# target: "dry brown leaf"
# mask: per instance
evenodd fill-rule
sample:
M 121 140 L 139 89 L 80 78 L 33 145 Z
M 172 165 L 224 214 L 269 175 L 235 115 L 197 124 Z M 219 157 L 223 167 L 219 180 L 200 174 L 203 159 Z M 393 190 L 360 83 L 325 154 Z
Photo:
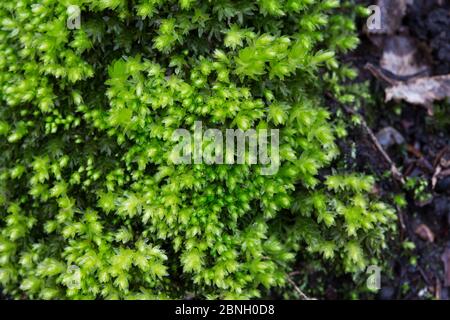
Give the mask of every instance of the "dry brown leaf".
M 442 75 L 444 76 L 425 77 L 417 78 L 404 82 L 399 82 L 390 87 L 386 88 L 386 101 L 389 101 L 393 99 L 397 101 L 403 100 L 409 103 L 417 105 L 430 106 L 436 100 L 441 100 L 450 97 L 450 75 Z
M 380 61 L 380 66 L 394 75 L 398 77 L 410 77 L 419 75 L 424 76 L 429 75 L 429 69 L 430 71 L 428 53 L 413 38 L 404 36 L 393 36 L 386 39 L 382 57 Z
M 424 224 L 420 224 L 415 230 L 415 232 L 422 240 L 430 242 L 434 242 L 435 236 L 433 232 L 429 229 L 429 227 Z

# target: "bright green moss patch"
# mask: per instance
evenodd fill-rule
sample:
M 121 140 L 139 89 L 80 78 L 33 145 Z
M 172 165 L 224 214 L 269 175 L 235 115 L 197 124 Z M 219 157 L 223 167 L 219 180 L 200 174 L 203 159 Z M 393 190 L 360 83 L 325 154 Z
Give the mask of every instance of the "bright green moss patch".
M 337 266 L 333 272 L 355 272 L 363 270 L 384 244 L 384 236 L 394 217 L 390 208 L 369 198 L 373 180 L 357 173 L 325 176 L 320 171 L 329 168 L 339 151 L 335 143 L 337 132 L 324 105 L 324 91 L 342 91 L 339 83 L 345 75 L 353 75 L 352 70 L 338 63 L 336 55 L 354 48 L 357 43 L 352 20 L 333 10 L 341 6 L 337 0 L 191 1 L 129 1 L 119 0 L 87 1 L 20 0 L 0 3 L 0 283 L 5 292 L 15 297 L 46 298 L 182 298 L 190 294 L 203 298 L 256 298 L 271 287 L 284 285 L 297 252 L 304 252 L 311 259 L 329 259 Z M 280 130 L 280 169 L 275 175 L 261 175 L 261 165 L 175 165 L 170 157 L 175 143 L 170 137 L 177 128 L 192 129 L 197 120 L 209 128 L 228 129 L 272 128 Z M 67 28 L 68 5 L 77 5 L 81 10 L 80 30 Z

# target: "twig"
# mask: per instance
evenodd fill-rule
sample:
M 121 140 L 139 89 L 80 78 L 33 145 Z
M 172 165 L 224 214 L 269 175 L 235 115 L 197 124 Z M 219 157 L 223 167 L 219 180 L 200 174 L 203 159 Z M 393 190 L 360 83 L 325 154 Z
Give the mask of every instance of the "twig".
M 406 229 L 406 225 L 405 220 L 403 214 L 403 212 L 400 207 L 396 206 L 397 211 L 399 219 L 399 221 L 401 229 L 401 239 L 405 238 L 404 237 L 404 232 Z
M 354 115 L 359 115 L 360 117 L 361 122 L 362 126 L 369 136 L 372 142 L 383 157 L 385 160 L 390 166 L 391 173 L 392 173 L 394 178 L 402 184 L 402 185 L 405 184 L 405 180 L 402 173 L 398 169 L 393 161 L 380 144 L 378 140 L 372 130 L 367 124 L 367 123 L 363 117 L 358 113 L 348 107 L 344 106 L 343 105 L 344 110 L 348 113 Z
M 436 167 L 431 180 L 432 184 L 432 190 L 434 190 L 437 183 L 438 179 L 439 176 L 442 171 L 442 167 L 439 165 Z
M 441 295 L 442 290 L 442 286 L 441 282 L 440 282 L 438 277 L 435 277 L 435 283 L 436 281 L 435 288 L 435 299 L 437 300 L 441 300 L 441 299 L 442 293 Z
M 438 166 L 440 162 L 443 157 L 447 152 L 449 150 L 449 146 L 445 146 L 441 151 L 439 151 L 433 163 L 433 166 L 436 167 Z
M 310 298 L 304 293 L 303 292 L 289 276 L 287 278 L 289 283 L 291 284 L 300 296 L 302 300 L 317 300 L 314 298 Z
M 422 70 L 411 75 L 405 76 L 400 76 L 395 74 L 390 71 L 380 67 L 376 66 L 371 63 L 366 63 L 364 68 L 369 71 L 378 79 L 384 81 L 390 85 L 393 86 L 403 82 L 407 82 L 416 78 L 420 77 L 427 76 L 427 70 Z
M 419 272 L 424 280 L 428 286 L 431 286 L 431 282 L 428 277 L 427 275 L 421 266 L 418 263 L 417 268 L 419 271 Z
M 400 82 L 387 76 L 377 67 L 374 65 L 370 63 L 367 63 L 364 67 L 365 69 L 370 71 L 376 78 L 384 81 L 390 85 L 392 86 L 397 84 Z

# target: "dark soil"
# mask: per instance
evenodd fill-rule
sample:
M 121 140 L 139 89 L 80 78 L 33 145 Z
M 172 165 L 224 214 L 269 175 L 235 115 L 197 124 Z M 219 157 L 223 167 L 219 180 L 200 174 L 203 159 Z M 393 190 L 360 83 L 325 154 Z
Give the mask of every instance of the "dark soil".
M 393 161 L 407 179 L 416 178 L 425 182 L 425 190 L 418 192 L 418 186 L 407 188 L 385 173 L 391 169 L 364 131 L 353 132 L 352 140 L 357 149 L 357 168 L 379 177 L 378 193 L 388 201 L 396 194 L 405 194 L 407 205 L 403 208 L 399 208 L 399 216 L 405 227 L 399 226 L 400 233 L 391 243 L 384 259 L 392 271 L 391 275 L 382 278 L 382 288 L 376 297 L 382 299 L 449 299 L 450 292 L 445 274 L 443 259 L 445 249 L 450 247 L 450 175 L 438 177 L 434 189 L 432 185 L 433 178 L 440 165 L 450 159 L 450 104 L 444 102 L 435 104 L 435 116 L 428 116 L 425 108 L 404 103 L 384 103 L 383 83 L 372 76 L 363 66 L 368 62 L 378 66 L 381 53 L 364 34 L 361 34 L 362 44 L 355 54 L 348 58 L 360 71 L 359 81 L 371 80 L 372 93 L 378 100 L 375 106 L 368 105 L 359 110 L 375 133 L 386 127 L 393 127 L 404 137 L 405 143 L 390 147 L 387 151 Z M 450 74 L 450 1 L 415 0 L 413 4 L 409 5 L 400 32 L 412 36 L 428 47 L 432 57 L 432 75 Z M 434 235 L 434 242 L 426 241 L 416 233 L 416 228 L 423 223 Z M 402 245 L 405 240 L 415 243 L 415 250 L 405 250 Z
M 428 44 L 432 51 L 434 59 L 434 68 L 436 74 L 450 74 L 450 2 L 447 0 L 436 1 L 438 0 L 415 0 L 413 5 L 408 7 L 408 14 L 404 22 L 411 32 L 411 35 L 415 36 L 418 40 L 422 41 Z

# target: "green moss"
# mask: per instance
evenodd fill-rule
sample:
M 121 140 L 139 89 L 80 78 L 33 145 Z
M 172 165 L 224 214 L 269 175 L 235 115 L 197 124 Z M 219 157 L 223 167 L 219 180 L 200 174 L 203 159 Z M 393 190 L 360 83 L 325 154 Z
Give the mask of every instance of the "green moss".
M 286 275 L 299 252 L 308 259 L 330 261 L 336 266 L 334 272 L 357 272 L 363 270 L 384 245 L 384 236 L 395 217 L 391 209 L 369 196 L 374 179 L 357 173 L 324 175 L 339 152 L 335 140 L 335 135 L 344 135 L 342 125 L 335 127 L 325 106 L 324 91 L 331 90 L 341 101 L 347 99 L 342 84 L 343 79 L 354 76 L 354 70 L 339 65 L 335 55 L 353 49 L 358 44 L 352 19 L 334 11 L 341 5 L 337 0 L 189 1 L 135 1 L 113 0 L 69 2 L 81 8 L 81 28 L 72 30 L 66 27 L 68 1 L 39 0 L 0 3 L 0 127 L 2 156 L 0 160 L 0 283 L 5 292 L 17 298 L 25 294 L 31 298 L 182 298 L 190 294 L 203 298 L 256 298 L 269 288 L 286 285 Z M 261 175 L 261 165 L 176 165 L 171 161 L 172 133 L 179 128 L 192 129 L 198 119 L 208 127 L 223 130 L 227 128 L 268 128 L 280 130 L 280 169 L 276 175 Z

